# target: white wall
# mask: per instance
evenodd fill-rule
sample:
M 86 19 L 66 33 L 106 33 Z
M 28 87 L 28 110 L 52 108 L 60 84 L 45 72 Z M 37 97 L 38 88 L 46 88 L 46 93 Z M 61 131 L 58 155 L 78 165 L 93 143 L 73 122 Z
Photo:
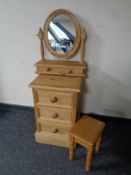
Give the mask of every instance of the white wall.
M 84 92 L 82 110 L 84 112 L 91 112 L 101 114 L 118 116 L 131 118 L 131 73 L 130 69 L 131 65 L 131 1 L 129 0 L 61 0 L 38 0 L 40 1 L 32 0 L 0 0 L 0 102 L 5 103 L 32 106 L 33 102 L 31 91 L 27 86 L 31 80 L 35 77 L 35 70 L 34 63 L 40 59 L 39 46 L 39 42 L 36 36 L 39 27 L 41 27 L 49 14 L 54 10 L 60 8 L 64 8 L 69 10 L 76 14 L 82 25 L 87 29 L 89 38 L 87 42 L 86 53 L 86 61 L 88 62 L 89 70 L 88 75 L 89 77 L 86 81 L 86 85 L 88 89 L 88 92 Z

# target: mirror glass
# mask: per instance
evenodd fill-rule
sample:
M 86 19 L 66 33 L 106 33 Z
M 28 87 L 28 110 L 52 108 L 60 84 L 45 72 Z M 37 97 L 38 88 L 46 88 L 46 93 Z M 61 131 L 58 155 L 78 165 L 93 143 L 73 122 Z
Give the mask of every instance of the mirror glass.
M 75 26 L 73 22 L 68 16 L 64 15 L 58 15 L 50 21 L 48 29 L 48 40 L 50 45 L 53 50 L 60 54 L 67 54 L 73 47 L 75 42 L 76 36 L 76 31 Z

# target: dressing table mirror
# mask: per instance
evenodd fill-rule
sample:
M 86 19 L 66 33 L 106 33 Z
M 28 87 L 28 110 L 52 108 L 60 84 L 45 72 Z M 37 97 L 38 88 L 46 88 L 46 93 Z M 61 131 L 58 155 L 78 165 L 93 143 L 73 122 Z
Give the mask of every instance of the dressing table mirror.
M 41 59 L 35 64 L 36 68 L 36 72 L 38 75 L 29 85 L 32 89 L 34 102 L 36 122 L 36 129 L 35 136 L 36 142 L 41 143 L 49 144 L 66 147 L 69 147 L 69 137 L 68 133 L 77 120 L 79 116 L 79 97 L 81 90 L 82 83 L 86 73 L 86 64 L 84 60 L 84 47 L 86 38 L 86 34 L 85 29 L 81 29 L 80 24 L 75 15 L 71 12 L 67 10 L 63 9 L 58 9 L 51 13 L 48 17 L 43 27 L 39 29 L 38 36 L 40 43 L 40 47 Z M 49 60 L 44 56 L 45 51 L 48 51 L 57 59 L 53 60 Z M 75 57 L 79 50 L 80 56 L 79 61 L 71 61 L 72 57 Z
M 46 21 L 44 27 L 44 38 L 45 44 L 49 51 L 55 56 L 61 59 L 64 58 L 66 59 L 69 58 L 74 55 L 77 50 L 80 43 L 80 25 L 78 21 L 74 15 L 70 12 L 66 10 L 57 10 L 52 13 L 49 16 Z

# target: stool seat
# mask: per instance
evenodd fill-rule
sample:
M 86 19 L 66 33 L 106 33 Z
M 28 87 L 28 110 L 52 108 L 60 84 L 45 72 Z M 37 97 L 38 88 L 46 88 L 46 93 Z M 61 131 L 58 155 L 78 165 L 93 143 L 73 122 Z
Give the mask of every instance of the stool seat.
M 80 140 L 91 145 L 95 144 L 98 137 L 99 137 L 103 130 L 105 126 L 105 123 L 102 122 L 98 120 L 88 116 L 83 116 L 73 127 L 70 131 L 70 135 L 71 135 Z
M 70 131 L 69 133 L 70 139 L 69 155 L 69 159 L 72 160 L 74 157 L 74 148 L 76 143 L 78 143 L 83 146 L 88 150 L 88 153 L 86 159 L 86 170 L 89 171 L 90 171 L 92 156 L 93 156 L 94 146 L 97 153 L 99 150 L 102 137 L 102 133 L 105 126 L 105 123 L 103 122 L 86 115 L 84 116 L 82 116 L 82 117 L 73 127 Z

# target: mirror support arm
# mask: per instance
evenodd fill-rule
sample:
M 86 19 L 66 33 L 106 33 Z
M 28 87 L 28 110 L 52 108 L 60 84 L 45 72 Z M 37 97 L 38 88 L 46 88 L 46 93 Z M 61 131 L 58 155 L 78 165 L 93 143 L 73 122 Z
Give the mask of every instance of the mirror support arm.
M 85 52 L 84 54 L 85 50 L 85 45 L 86 35 L 86 31 L 84 27 L 81 32 L 81 40 L 80 53 L 80 62 L 83 63 L 84 61 L 84 56 Z
M 43 29 L 39 28 L 39 31 L 37 35 L 39 37 L 40 41 L 40 45 L 41 59 L 44 60 L 45 60 L 44 55 L 44 48 L 43 39 L 44 35 L 42 30 Z

